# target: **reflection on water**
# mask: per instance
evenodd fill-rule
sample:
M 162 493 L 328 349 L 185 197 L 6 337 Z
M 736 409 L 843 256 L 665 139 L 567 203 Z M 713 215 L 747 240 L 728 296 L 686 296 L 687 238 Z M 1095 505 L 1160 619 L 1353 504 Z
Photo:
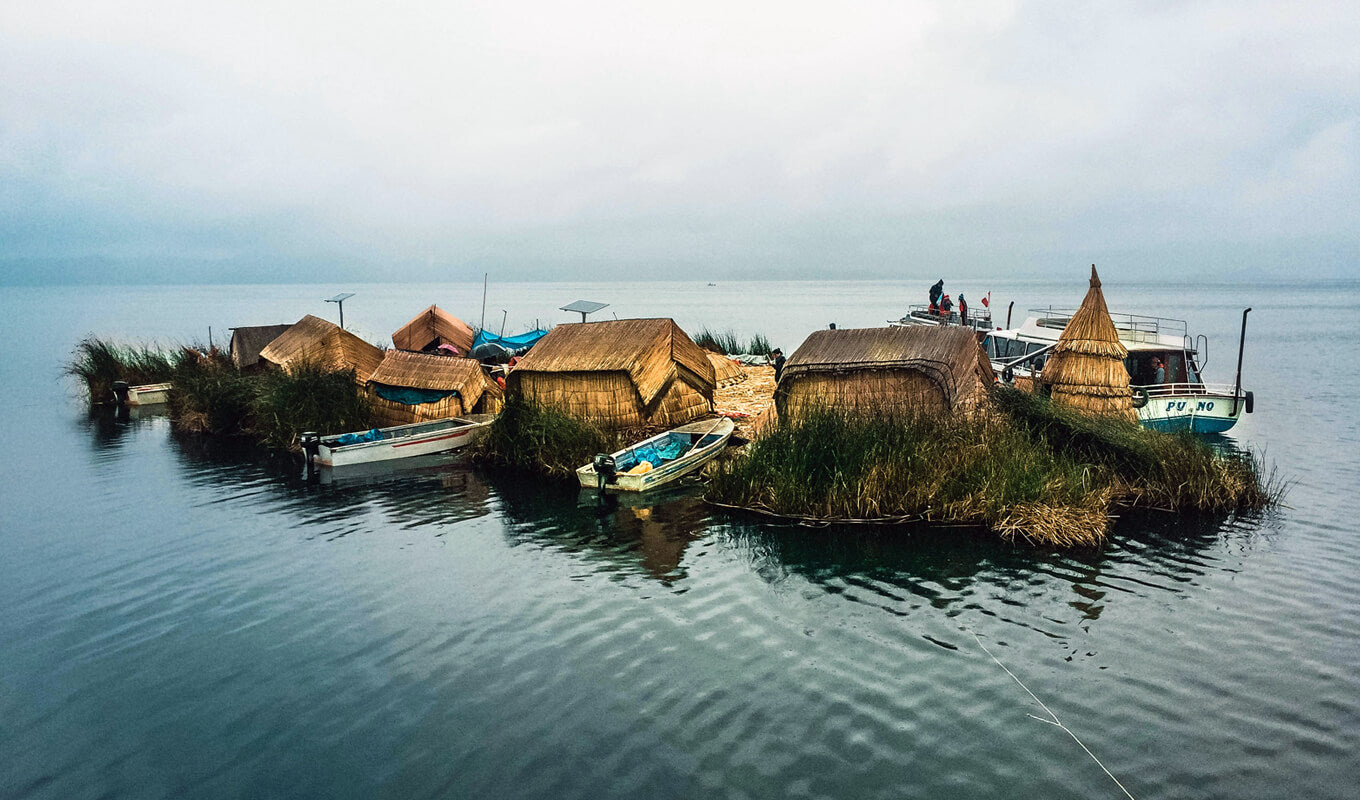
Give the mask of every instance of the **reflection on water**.
M 1058 553 L 1011 545 L 963 528 L 819 529 L 754 522 L 709 509 L 692 490 L 600 499 L 571 487 L 486 474 L 456 458 L 305 477 L 298 461 L 240 444 L 173 435 L 164 417 L 67 406 L 52 387 L 2 395 L 19 457 L 0 462 L 7 515 L 0 536 L 0 794 L 18 798 L 307 797 L 1111 797 L 1110 782 L 1061 731 L 1032 721 L 1033 701 L 977 647 L 974 632 L 1140 797 L 1350 797 L 1360 779 L 1360 583 L 1360 540 L 1345 488 L 1356 474 L 1352 375 L 1292 354 L 1311 341 L 1346 341 L 1335 318 L 1317 321 L 1280 300 L 1248 356 L 1253 390 L 1268 401 L 1215 446 L 1265 446 L 1294 484 L 1287 508 L 1253 516 L 1199 517 L 1124 512 L 1103 549 Z M 7 387 L 53 373 L 77 332 L 44 329 L 43 296 L 17 304 L 0 297 L 24 334 L 0 340 L 37 342 L 0 358 Z M 825 290 L 774 284 L 732 291 L 731 308 L 746 308 L 757 293 L 781 310 L 760 321 L 778 339 L 824 323 Z M 1214 339 L 1235 336 L 1243 289 L 1220 288 L 1183 297 Z M 704 323 L 718 286 L 692 295 L 635 285 L 626 292 Z M 208 288 L 153 292 L 176 299 L 179 317 L 155 318 L 169 333 L 190 329 L 221 295 Z M 389 305 L 394 325 L 409 319 L 410 287 Z M 229 310 L 242 318 L 279 319 L 272 306 Z M 87 316 L 105 306 L 99 293 L 73 295 Z M 1147 311 L 1165 304 L 1164 286 L 1146 292 Z M 304 286 L 287 306 L 325 294 Z

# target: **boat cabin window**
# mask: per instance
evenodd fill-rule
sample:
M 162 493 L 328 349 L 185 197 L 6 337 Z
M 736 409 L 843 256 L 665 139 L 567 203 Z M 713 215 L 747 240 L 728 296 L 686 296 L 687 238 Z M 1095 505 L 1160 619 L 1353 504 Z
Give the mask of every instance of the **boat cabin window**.
M 1155 368 L 1151 365 L 1154 357 L 1161 360 L 1165 368 L 1164 384 L 1178 384 L 1199 382 L 1198 373 L 1193 371 L 1193 361 L 1190 362 L 1192 371 L 1188 374 L 1186 354 L 1182 351 L 1139 351 L 1131 354 L 1124 361 L 1129 372 L 1131 385 L 1152 385 L 1156 383 Z

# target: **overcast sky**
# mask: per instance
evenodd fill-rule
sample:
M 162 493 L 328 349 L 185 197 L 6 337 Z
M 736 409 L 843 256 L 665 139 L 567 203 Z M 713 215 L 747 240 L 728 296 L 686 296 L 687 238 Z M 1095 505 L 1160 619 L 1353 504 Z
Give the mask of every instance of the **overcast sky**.
M 915 273 L 1043 275 L 1094 262 L 1148 278 L 1350 277 L 1360 274 L 1360 12 L 1354 2 L 822 2 L 542 2 L 305 3 L 43 2 L 0 3 L 0 282 L 140 281 L 201 282 L 459 279 L 489 271 L 499 279 L 602 277 L 880 277 Z

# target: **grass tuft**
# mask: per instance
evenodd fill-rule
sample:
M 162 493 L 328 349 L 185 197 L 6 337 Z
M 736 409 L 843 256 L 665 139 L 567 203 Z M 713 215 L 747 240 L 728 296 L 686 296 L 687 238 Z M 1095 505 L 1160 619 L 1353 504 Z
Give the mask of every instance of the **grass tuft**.
M 176 355 L 154 347 L 122 345 L 91 335 L 78 344 L 65 372 L 80 379 L 88 390 L 91 404 L 112 401 L 112 384 L 121 379 L 131 385 L 138 385 L 170 381 L 175 368 Z
M 589 423 L 555 409 L 538 405 L 518 395 L 510 395 L 485 437 L 475 447 L 472 458 L 484 464 L 516 471 L 563 477 L 573 476 L 576 469 L 589 462 L 598 453 L 615 451 L 622 447 L 619 435 L 608 433 Z
M 702 348 L 725 355 L 739 355 L 743 354 L 768 355 L 771 349 L 767 336 L 759 333 L 755 334 L 745 346 L 735 332 L 730 329 L 719 332 L 712 332 L 705 326 L 694 339 L 695 343 Z
M 981 526 L 1032 543 L 1065 547 L 1098 545 L 1105 537 L 1112 507 L 1142 505 L 1173 510 L 1221 511 L 1263 508 L 1277 501 L 1280 492 L 1271 480 L 1261 481 L 1259 460 L 1247 454 L 1219 453 L 1193 437 L 1159 434 L 1128 423 L 1087 418 L 1027 397 L 1020 399 L 999 396 L 997 407 L 943 417 L 849 413 L 834 409 L 817 409 L 793 421 L 781 420 L 750 444 L 741 456 L 715 463 L 708 495 L 715 502 L 791 516 L 828 520 L 919 520 Z

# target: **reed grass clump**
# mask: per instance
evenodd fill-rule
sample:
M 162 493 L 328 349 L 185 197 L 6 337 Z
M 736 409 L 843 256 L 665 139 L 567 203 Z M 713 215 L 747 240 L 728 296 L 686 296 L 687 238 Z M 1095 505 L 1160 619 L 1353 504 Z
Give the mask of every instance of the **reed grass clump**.
M 219 349 L 212 348 L 204 350 L 185 349 L 170 380 L 172 385 L 168 403 L 172 424 L 183 432 L 229 436 L 246 435 L 250 429 L 256 392 L 254 380 L 237 369 L 229 357 Z
M 275 447 L 292 447 L 301 432 L 340 433 L 368 428 L 371 424 L 370 405 L 356 383 L 353 370 L 332 370 L 309 360 L 291 363 L 287 369 L 262 372 L 255 380 L 255 394 L 252 404 L 252 430 L 265 444 Z
M 745 455 L 720 463 L 713 469 L 708 497 L 717 502 L 795 516 L 831 520 L 915 520 L 958 523 L 1015 531 L 1039 540 L 1075 545 L 1096 543 L 1105 532 L 1107 497 L 1097 476 L 1074 461 L 1048 449 L 995 414 L 939 416 L 847 413 L 837 409 L 817 408 L 792 420 L 782 420 L 752 443 Z
M 512 395 L 507 398 L 501 411 L 473 452 L 473 458 L 483 464 L 518 471 L 562 477 L 572 477 L 577 468 L 591 461 L 596 453 L 616 451 L 622 447 L 619 434 L 607 432 L 583 420 L 555 409 L 537 404 L 519 395 Z
M 112 386 L 115 381 L 126 381 L 130 386 L 170 381 L 176 365 L 176 354 L 151 346 L 121 345 L 92 335 L 82 340 L 77 346 L 65 372 L 79 379 L 86 385 L 92 405 L 112 400 Z
M 765 355 L 770 354 L 771 346 L 767 337 L 760 333 L 754 334 L 747 344 L 743 345 L 741 340 L 733 330 L 729 329 L 719 332 L 712 331 L 705 327 L 699 333 L 693 340 L 699 347 L 726 355 L 740 355 L 744 354 Z
M 1225 511 L 1263 508 L 1278 500 L 1279 489 L 1269 480 L 1262 481 L 1259 461 L 1249 454 L 1218 452 L 1193 437 L 1160 434 L 1117 419 L 1093 419 L 1053 405 L 1044 399 L 1014 392 L 1017 397 L 999 394 L 995 404 L 953 415 L 855 414 L 839 409 L 815 408 L 791 420 L 782 419 L 750 444 L 744 454 L 713 466 L 708 498 L 716 502 L 788 516 L 841 521 L 925 521 L 974 525 L 1038 544 L 1067 547 L 1099 545 L 1107 533 L 1112 509 L 1140 505 L 1179 511 Z

